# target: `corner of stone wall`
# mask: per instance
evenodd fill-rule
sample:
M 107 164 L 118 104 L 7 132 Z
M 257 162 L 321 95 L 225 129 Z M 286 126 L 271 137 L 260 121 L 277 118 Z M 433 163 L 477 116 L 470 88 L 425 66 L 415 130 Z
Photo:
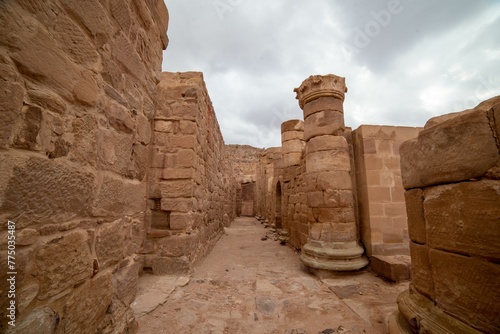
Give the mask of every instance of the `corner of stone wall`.
M 356 166 L 358 209 L 360 222 L 360 230 L 362 241 L 370 258 L 371 269 L 385 278 L 392 281 L 406 280 L 410 278 L 409 240 L 408 235 L 406 207 L 400 169 L 399 148 L 404 141 L 417 137 L 420 128 L 394 126 L 362 125 L 353 132 L 354 159 Z
M 195 263 L 207 254 L 221 235 L 224 227 L 229 225 L 234 218 L 234 198 L 236 194 L 230 164 L 225 155 L 225 146 L 201 72 L 186 72 L 184 73 L 162 73 L 156 97 L 156 109 L 154 117 L 154 144 L 152 148 L 148 197 L 146 237 L 145 245 L 141 251 L 144 261 L 142 270 L 156 274 L 188 274 Z

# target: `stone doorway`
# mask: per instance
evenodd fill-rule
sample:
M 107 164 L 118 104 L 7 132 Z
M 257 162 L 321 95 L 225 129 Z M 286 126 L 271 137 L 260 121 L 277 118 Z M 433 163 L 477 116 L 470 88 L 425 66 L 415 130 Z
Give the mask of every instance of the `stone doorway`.
M 241 205 L 241 216 L 247 216 L 251 217 L 255 215 L 254 203 L 255 193 L 255 182 L 250 182 L 248 183 L 242 183 L 241 186 L 241 196 L 242 200 Z

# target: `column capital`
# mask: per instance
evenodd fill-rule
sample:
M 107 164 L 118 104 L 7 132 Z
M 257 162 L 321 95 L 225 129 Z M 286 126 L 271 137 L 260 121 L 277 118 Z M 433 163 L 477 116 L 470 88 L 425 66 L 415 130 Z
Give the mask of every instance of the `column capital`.
M 305 104 L 321 97 L 334 97 L 343 101 L 345 93 L 347 92 L 347 88 L 345 84 L 345 78 L 331 74 L 325 75 L 312 75 L 301 83 L 300 87 L 293 89 L 296 94 L 296 99 L 298 99 L 300 107 L 303 108 Z

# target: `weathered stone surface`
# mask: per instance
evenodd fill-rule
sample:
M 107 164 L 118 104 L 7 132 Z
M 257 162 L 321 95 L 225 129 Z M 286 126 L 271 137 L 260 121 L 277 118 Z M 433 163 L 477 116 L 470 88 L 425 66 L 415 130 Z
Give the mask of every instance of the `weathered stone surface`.
M 99 93 L 97 84 L 90 71 L 85 71 L 87 72 L 83 72 L 81 77 L 76 83 L 73 90 L 73 94 L 77 100 L 84 104 L 92 106 L 95 105 L 99 97 Z
M 483 177 L 490 168 L 496 165 L 500 157 L 486 112 L 477 111 L 460 115 L 422 131 L 417 139 L 408 141 L 402 144 L 400 148 L 401 156 L 401 168 L 404 176 L 403 185 L 407 189 L 445 183 L 464 181 L 473 178 Z
M 19 312 L 23 312 L 36 297 L 38 295 L 39 291 L 40 288 L 38 284 L 34 283 L 33 284 L 25 285 L 20 289 L 19 288 L 18 297 L 18 302 L 17 307 L 19 311 Z
M 82 73 L 79 70 L 57 46 L 52 38 L 40 29 L 36 33 L 36 34 L 20 41 L 18 45 L 18 50 L 10 55 L 18 65 L 24 75 L 33 75 L 42 78 L 42 82 L 54 87 L 56 91 L 69 100 L 73 100 L 72 95 L 73 88 Z
M 300 133 L 300 132 L 304 130 L 304 123 L 302 120 L 294 119 L 293 120 L 289 120 L 282 123 L 281 126 L 281 133 L 287 132 L 290 131 L 296 131 Z
M 129 112 L 126 108 L 116 103 L 110 103 L 106 109 L 105 108 L 105 113 L 109 120 L 111 126 L 119 132 L 123 132 L 128 134 L 133 132 L 135 122 Z
M 16 322 L 15 331 L 8 330 L 7 333 L 10 334 L 21 334 L 44 333 L 54 333 L 58 321 L 57 314 L 49 307 L 44 307 L 33 310 L 25 319 L 23 319 L 20 323 Z
M 338 151 L 343 151 L 348 152 L 348 145 L 346 140 L 344 137 L 340 136 L 322 135 L 324 136 L 318 136 L 310 139 L 307 143 L 306 154 L 309 154 L 314 152 L 325 151 L 329 151 L 334 153 Z
M 323 222 L 312 224 L 309 230 L 309 236 L 311 239 L 326 242 L 349 242 L 356 239 L 356 228 L 355 224 L 333 222 L 331 223 L 325 220 L 324 224 Z
M 185 212 L 198 211 L 198 202 L 196 198 L 162 198 L 161 203 L 161 209 L 167 211 Z
M 102 173 L 98 179 L 98 185 L 96 199 L 92 207 L 93 216 L 117 216 L 121 214 L 131 214 L 145 211 L 146 185 L 140 182 L 127 180 L 110 173 Z
M 60 114 L 64 114 L 67 110 L 67 106 L 63 99 L 55 93 L 45 89 L 39 87 L 35 87 L 27 91 L 31 99 L 31 103 L 39 106 L 50 111 Z
M 305 142 L 301 140 L 290 140 L 288 141 L 283 143 L 282 146 L 282 150 L 283 154 L 291 153 L 296 152 L 294 153 L 299 153 L 299 157 L 304 150 L 305 146 Z
M 58 46 L 76 63 L 84 65 L 91 66 L 98 61 L 99 56 L 97 51 L 94 46 L 77 24 L 71 17 L 61 13 L 55 18 L 53 29 L 54 31 L 53 36 Z
M 472 326 L 484 332 L 495 332 L 500 326 L 500 306 L 497 302 L 500 298 L 500 282 L 498 278 L 500 274 L 500 268 L 497 264 L 478 259 L 435 250 L 431 250 L 429 254 L 435 287 L 435 299 L 437 306 L 453 316 L 457 317 Z
M 97 155 L 95 151 L 102 148 L 98 144 L 98 121 L 96 117 L 92 115 L 86 115 L 82 117 L 73 120 L 72 125 L 73 144 L 69 153 L 69 157 L 71 160 L 83 165 L 87 165 L 96 166 L 98 161 L 99 151 Z
M 352 183 L 350 173 L 349 171 L 328 170 L 314 173 L 307 173 L 305 182 L 308 191 L 315 190 L 315 189 L 325 191 L 331 189 L 352 189 Z
M 120 63 L 137 79 L 142 82 L 144 82 L 146 73 L 146 69 L 144 64 L 141 60 L 139 56 L 135 51 L 133 46 L 127 38 L 121 33 L 113 40 L 111 46 L 112 54 L 115 59 Z M 124 8 L 123 4 L 121 4 L 116 6 L 119 8 Z
M 411 279 L 410 278 L 410 263 L 411 261 L 409 256 L 387 256 L 378 255 L 370 257 L 370 265 L 372 270 L 386 279 L 393 282 L 397 282 Z
M 136 296 L 137 291 L 137 287 L 139 279 L 139 271 L 143 268 L 140 268 L 140 263 L 133 261 L 129 261 L 127 265 L 119 269 L 113 276 L 113 285 L 115 289 L 117 298 L 127 305 L 130 305 L 134 300 Z
M 480 102 L 475 108 L 457 112 L 450 113 L 433 117 L 428 120 L 425 125 L 425 129 L 427 129 L 451 119 L 462 116 L 466 114 L 473 113 L 479 110 L 482 111 L 487 111 L 500 103 L 500 96 L 497 96 L 490 99 Z
M 315 221 L 321 222 L 338 223 L 342 224 L 347 223 L 353 224 L 355 221 L 354 215 L 354 211 L 352 207 L 346 208 L 313 208 L 311 211 L 312 216 Z
M 37 239 L 40 233 L 36 230 L 31 228 L 26 228 L 16 233 L 16 245 L 23 246 L 27 246 L 31 245 L 36 242 Z
M 150 267 L 154 275 L 170 275 L 179 274 L 183 275 L 189 273 L 189 266 L 190 262 L 188 257 L 184 256 L 177 258 L 166 257 L 150 256 L 146 256 L 144 259 L 144 267 Z
M 134 142 L 132 133 L 119 132 L 112 129 L 100 129 L 96 136 L 97 137 L 96 148 L 94 148 L 93 157 L 97 151 L 98 162 L 101 163 L 104 169 L 114 172 L 120 175 L 128 175 L 129 166 L 134 146 Z
M 306 171 L 311 173 L 331 170 L 336 171 L 350 171 L 350 160 L 347 145 L 344 147 L 342 147 L 328 151 L 321 151 L 311 152 L 306 153 Z
M 18 83 L 12 82 L 4 82 L 0 90 L 0 148 L 6 148 L 10 142 L 14 124 L 16 120 L 20 115 L 23 104 L 23 89 Z
M 190 253 L 191 253 L 190 249 L 192 245 L 197 243 L 196 235 L 180 234 L 182 235 L 174 235 L 168 238 L 157 239 L 158 254 L 162 257 L 181 257 Z
M 56 332 L 57 334 L 68 333 L 82 334 L 87 333 L 95 333 L 97 329 L 104 317 L 110 305 L 113 293 L 112 276 L 109 272 L 98 276 L 88 281 L 74 292 L 68 300 L 64 307 Z
M 133 145 L 132 157 L 133 161 L 133 166 L 129 163 L 127 171 L 128 172 L 127 176 L 136 179 L 140 181 L 144 180 L 148 170 L 149 156 L 149 150 L 147 146 L 137 143 Z
M 420 245 L 410 241 L 411 264 L 411 268 L 412 282 L 417 290 L 421 293 L 431 298 L 434 296 L 434 288 L 435 282 L 433 276 L 431 264 L 429 257 L 430 248 L 425 245 Z
M 190 212 L 191 213 L 183 213 L 175 212 L 170 215 L 170 229 L 175 230 L 188 230 L 195 226 L 199 225 L 200 221 L 200 217 L 199 214 L 194 213 Z
M 143 115 L 139 115 L 137 118 L 137 136 L 136 140 L 145 145 L 148 145 L 150 142 L 152 132 L 151 125 L 148 119 Z
M 495 260 L 500 260 L 500 231 L 499 227 L 500 207 L 500 180 L 483 180 L 474 182 L 463 182 L 458 184 L 444 185 L 428 188 L 425 192 L 424 208 L 427 233 L 427 244 L 433 248 L 445 250 L 451 252 L 483 257 Z
M 423 191 L 420 189 L 414 189 L 405 191 L 406 209 L 408 220 L 408 230 L 410 239 L 418 243 L 423 244 L 427 242 L 427 236 L 425 219 L 424 214 L 424 209 L 423 205 L 424 197 Z
M 293 166 L 297 166 L 300 165 L 302 158 L 303 154 L 302 152 L 300 153 L 291 153 L 285 154 L 284 153 L 282 162 L 283 164 L 284 169 L 285 168 Z
M 146 175 L 149 167 L 152 132 L 156 83 L 161 69 L 162 50 L 167 40 L 165 35 L 168 14 L 164 3 L 156 0 L 137 5 L 131 2 L 87 0 L 77 1 L 41 1 L 2 1 L 0 13 L 2 48 L 0 52 L 0 147 L 3 151 L 0 160 L 0 215 L 3 221 L 12 220 L 16 222 L 18 247 L 16 256 L 17 282 L 17 333 L 121 333 L 137 331 L 132 312 L 127 303 L 131 301 L 139 264 L 132 268 L 121 258 L 131 259 L 139 250 L 145 235 L 143 218 L 146 207 Z M 192 127 L 185 125 L 183 131 L 192 136 Z M 116 292 L 110 282 L 115 275 Z M 5 328 L 2 321 L 0 332 Z
M 95 248 L 100 270 L 105 269 L 121 261 L 125 255 L 123 247 L 117 247 L 117 245 L 123 245 L 129 232 L 129 230 L 121 219 L 120 219 L 113 222 L 102 225 L 98 228 Z
M 312 75 L 301 83 L 299 87 L 294 89 L 294 91 L 297 95 L 296 97 L 299 101 L 300 108 L 305 109 L 306 105 L 319 99 L 338 99 L 343 102 L 344 96 L 347 91 L 344 77 L 341 77 L 331 74 L 326 75 Z
M 50 297 L 54 296 L 68 288 L 82 282 L 91 277 L 92 273 L 92 256 L 87 233 L 83 231 L 74 231 L 59 237 L 50 239 L 44 244 L 37 247 L 34 252 L 33 257 L 29 259 L 27 272 L 36 279 L 40 287 L 37 299 L 44 300 Z
M 23 124 L 20 130 L 14 139 L 14 147 L 23 149 L 34 150 L 40 150 L 40 139 L 39 134 L 41 127 L 43 117 L 43 113 L 40 107 L 34 106 L 27 106 L 22 109 L 21 115 Z
M 342 112 L 334 110 L 323 110 L 315 113 L 309 116 L 305 119 L 304 132 L 304 140 L 308 141 L 310 139 L 318 136 L 327 135 L 336 135 L 341 133 L 345 126 L 344 123 L 344 116 Z
M 111 23 L 106 11 L 98 0 L 85 0 L 76 2 L 69 0 L 61 0 L 61 2 L 73 16 L 77 18 L 77 22 L 82 23 L 94 39 L 98 48 L 105 43 L 110 37 L 114 35 L 114 28 Z
M 16 161 L 16 165 L 6 177 L 11 176 L 3 189 L 3 198 L 1 212 L 11 217 L 16 217 L 23 214 L 22 218 L 18 219 L 19 229 L 36 223 L 58 223 L 69 220 L 77 215 L 88 213 L 94 190 L 95 175 L 88 171 L 79 169 L 71 163 L 55 161 L 37 157 L 17 157 L 13 155 L 5 155 L 2 164 L 9 164 L 8 160 Z M 33 194 L 42 194 L 34 197 Z

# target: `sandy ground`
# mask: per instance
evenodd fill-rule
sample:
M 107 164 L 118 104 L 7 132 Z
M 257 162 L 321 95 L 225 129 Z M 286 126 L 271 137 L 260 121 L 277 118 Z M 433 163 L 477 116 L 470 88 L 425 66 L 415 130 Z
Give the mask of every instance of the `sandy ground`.
M 255 218 L 242 218 L 235 220 L 206 259 L 196 267 L 191 277 L 153 276 L 143 276 L 140 281 L 137 299 L 133 304 L 139 324 L 139 334 L 173 333 L 177 334 L 192 333 L 239 333 L 264 334 L 277 333 L 281 334 L 380 333 L 386 333 L 388 316 L 397 308 L 396 301 L 398 293 L 408 288 L 408 283 L 393 284 L 382 280 L 366 270 L 355 273 L 320 279 L 306 272 L 301 266 L 297 252 L 270 239 L 262 241 L 261 237 L 268 231 Z

